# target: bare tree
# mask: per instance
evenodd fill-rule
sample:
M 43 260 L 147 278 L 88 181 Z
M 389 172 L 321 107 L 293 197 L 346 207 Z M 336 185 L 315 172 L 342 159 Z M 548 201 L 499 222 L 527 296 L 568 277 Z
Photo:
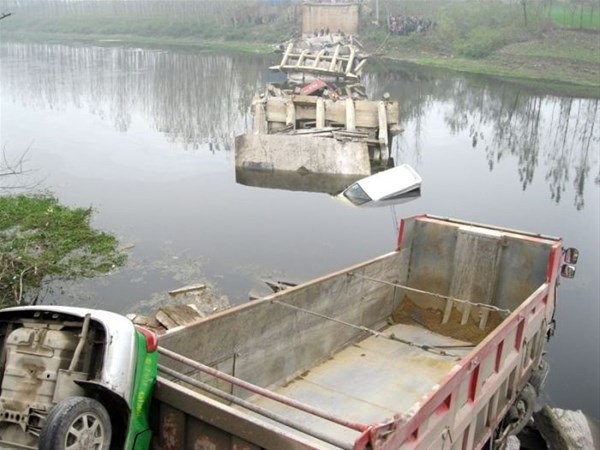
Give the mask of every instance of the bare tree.
M 528 26 L 527 9 L 527 0 L 520 0 L 520 2 L 522 6 L 523 9 L 524 25 L 526 27 Z
M 40 183 L 38 182 L 28 180 L 27 176 L 33 171 L 24 167 L 31 147 L 28 148 L 16 158 L 9 158 L 5 145 L 3 145 L 0 156 L 0 192 L 12 190 L 21 190 L 32 189 Z

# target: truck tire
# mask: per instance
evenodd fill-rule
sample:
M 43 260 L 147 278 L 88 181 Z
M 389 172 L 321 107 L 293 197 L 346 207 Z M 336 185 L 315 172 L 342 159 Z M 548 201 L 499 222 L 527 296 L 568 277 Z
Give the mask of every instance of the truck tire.
M 112 432 L 110 418 L 104 406 L 96 400 L 88 397 L 70 397 L 59 402 L 49 413 L 46 423 L 41 431 L 39 439 L 39 450 L 64 450 L 68 448 L 76 450 L 109 450 Z
M 510 435 L 516 435 L 522 431 L 529 421 L 533 414 L 537 398 L 537 394 L 536 389 L 529 383 L 525 385 L 514 404 L 510 409 L 507 415 L 509 419 Z

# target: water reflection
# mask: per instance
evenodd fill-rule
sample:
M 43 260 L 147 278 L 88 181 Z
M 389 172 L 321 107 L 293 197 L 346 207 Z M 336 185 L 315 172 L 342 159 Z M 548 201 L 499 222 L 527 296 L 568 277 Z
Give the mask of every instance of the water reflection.
M 233 136 L 247 129 L 247 110 L 256 89 L 262 85 L 261 79 L 269 60 L 259 57 L 245 58 L 208 54 L 135 49 L 33 44 L 5 44 L 1 46 L 3 95 L 30 107 L 60 110 L 69 105 L 85 109 L 113 123 L 117 130 L 125 132 L 130 129 L 134 115 L 140 115 L 172 141 L 193 149 L 205 148 L 215 152 L 229 147 Z M 20 67 L 25 61 L 29 70 L 11 70 L 12 65 Z
M 327 193 L 331 195 L 337 195 L 351 184 L 362 177 L 359 175 L 345 175 L 314 173 L 310 172 L 306 173 L 295 171 L 263 170 L 255 170 L 237 167 L 236 170 L 236 182 L 243 185 L 257 187 L 295 191 L 314 192 Z
M 59 110 L 68 105 L 88 110 L 113 124 L 118 131 L 129 131 L 134 117 L 140 116 L 175 143 L 189 149 L 200 149 L 215 152 L 232 148 L 233 137 L 250 129 L 249 106 L 256 91 L 264 88 L 269 61 L 262 57 L 233 57 L 200 53 L 114 48 L 24 44 L 2 44 L 1 49 L 3 95 L 32 108 Z M 485 152 L 490 172 L 502 161 L 510 157 L 517 159 L 519 180 L 523 191 L 530 186 L 535 176 L 543 177 L 548 185 L 550 197 L 557 203 L 562 202 L 568 189 L 573 189 L 574 197 L 570 200 L 578 211 L 584 208 L 586 187 L 591 181 L 599 185 L 598 152 L 600 141 L 598 99 L 578 99 L 539 94 L 519 86 L 488 79 L 442 74 L 428 69 L 407 68 L 381 74 L 370 74 L 364 79 L 370 98 L 378 98 L 386 91 L 401 101 L 401 116 L 406 127 L 414 130 L 411 136 L 393 140 L 393 154 L 406 156 L 409 152 L 417 165 L 423 153 L 424 135 L 432 131 L 424 125 L 427 115 L 442 110 L 444 126 L 450 135 L 468 135 L 472 148 Z
M 474 77 L 437 77 L 435 72 L 429 74 L 417 68 L 367 78 L 366 82 L 370 92 L 375 95 L 386 90 L 401 100 L 401 114 L 406 124 L 412 124 L 415 130 L 414 141 L 409 143 L 416 150 L 418 160 L 422 151 L 423 118 L 429 109 L 442 108 L 445 126 L 452 135 L 468 135 L 472 147 L 485 152 L 490 172 L 501 161 L 510 156 L 517 158 L 519 179 L 523 190 L 529 187 L 536 173 L 545 179 L 549 187 L 551 198 L 558 204 L 569 185 L 574 191 L 573 205 L 579 210 L 583 208 L 585 203 L 584 195 L 587 177 L 592 176 L 594 184 L 599 184 L 598 157 L 600 141 L 598 99 L 581 99 L 532 93 L 522 87 L 505 82 L 484 81 Z M 396 152 L 402 140 L 395 140 Z
M 582 249 L 576 280 L 561 285 L 557 334 L 549 348 L 551 371 L 548 390 L 559 406 L 600 414 L 598 396 L 598 344 L 599 240 L 598 101 L 545 95 L 503 82 L 436 71 L 409 69 L 366 77 L 370 98 L 379 98 L 386 91 L 399 100 L 406 132 L 393 142 L 395 163 L 411 163 L 423 178 L 423 194 L 415 200 L 397 207 L 365 209 L 347 207 L 324 194 L 299 192 L 315 188 L 276 178 L 242 180 L 249 185 L 268 185 L 274 189 L 259 189 L 235 183 L 232 153 L 234 136 L 250 129 L 249 106 L 256 89 L 264 87 L 268 62 L 261 58 L 131 49 L 77 47 L 2 43 L 0 47 L 1 125 L 2 141 L 13 154 L 32 145 L 28 165 L 66 205 L 97 207 L 93 225 L 118 234 L 123 245 L 133 243 L 128 266 L 108 277 L 77 283 L 71 296 L 61 290 L 47 296 L 46 302 L 101 307 L 125 313 L 159 293 L 194 282 L 211 283 L 236 303 L 265 278 L 306 280 L 387 252 L 396 245 L 397 218 L 425 212 L 565 237 L 565 244 Z

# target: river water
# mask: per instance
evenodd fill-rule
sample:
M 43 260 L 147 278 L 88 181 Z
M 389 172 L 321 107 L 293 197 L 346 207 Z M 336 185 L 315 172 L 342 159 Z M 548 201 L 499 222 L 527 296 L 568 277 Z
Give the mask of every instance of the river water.
M 302 281 L 394 249 L 398 218 L 423 212 L 564 237 L 565 243 L 582 251 L 575 280 L 564 280 L 560 286 L 556 335 L 548 346 L 551 371 L 546 389 L 550 404 L 600 416 L 600 285 L 600 116 L 598 99 L 562 97 L 501 80 L 409 67 L 391 70 L 380 60 L 371 65 L 377 70 L 364 78 L 370 98 L 379 98 L 385 91 L 400 102 L 404 133 L 394 140 L 392 155 L 397 163 L 410 163 L 424 177 L 422 196 L 412 202 L 379 208 L 352 208 L 327 193 L 251 186 L 235 183 L 233 137 L 251 128 L 249 108 L 254 93 L 273 77 L 266 68 L 274 59 L 260 56 L 235 56 L 183 51 L 4 43 L 0 45 L 1 141 L 9 159 L 26 152 L 27 182 L 54 194 L 65 204 L 95 208 L 93 225 L 117 235 L 130 256 L 126 266 L 105 277 L 46 288 L 43 302 L 100 307 L 122 313 L 143 310 L 166 291 L 193 282 L 205 282 L 234 304 L 246 301 L 249 291 L 261 288 L 263 278 Z

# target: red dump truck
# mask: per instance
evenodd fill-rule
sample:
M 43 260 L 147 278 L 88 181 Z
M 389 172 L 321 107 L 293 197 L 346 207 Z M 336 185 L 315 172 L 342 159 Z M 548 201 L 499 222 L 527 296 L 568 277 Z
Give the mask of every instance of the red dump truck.
M 194 449 L 355 449 L 479 449 L 491 442 L 498 445 L 526 425 L 548 368 L 542 359 L 545 345 L 553 330 L 556 292 L 560 277 L 573 277 L 578 251 L 563 248 L 562 239 L 430 216 L 419 216 L 402 220 L 396 251 L 231 309 L 165 334 L 159 341 L 159 374 L 151 414 L 155 448 L 163 450 Z

